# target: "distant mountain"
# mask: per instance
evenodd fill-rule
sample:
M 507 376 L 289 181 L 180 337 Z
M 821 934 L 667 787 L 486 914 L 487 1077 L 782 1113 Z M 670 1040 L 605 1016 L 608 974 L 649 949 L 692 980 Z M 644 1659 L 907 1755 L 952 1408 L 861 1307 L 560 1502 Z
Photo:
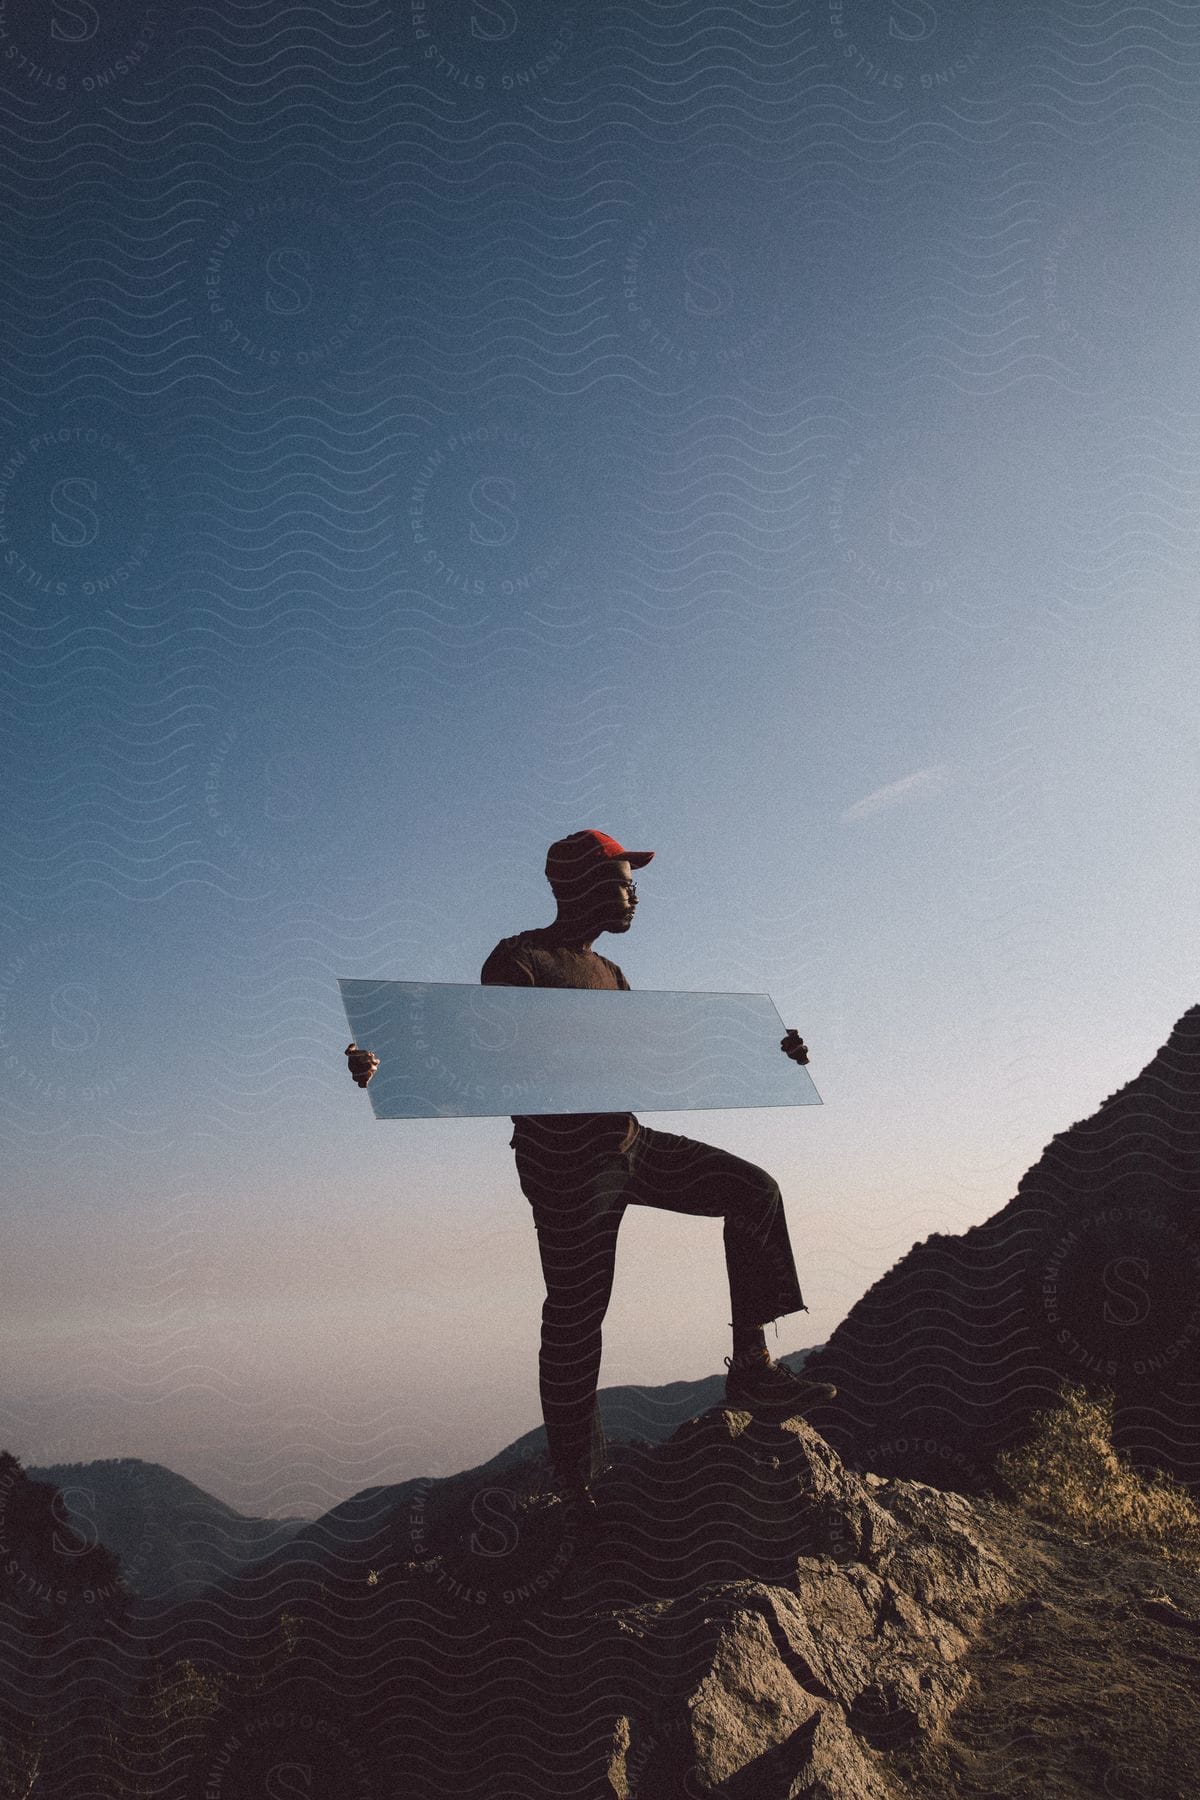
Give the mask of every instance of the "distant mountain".
M 0 1449 L 0 1612 L 9 1623 L 36 1629 L 39 1625 L 77 1619 L 92 1627 L 98 1617 L 122 1618 L 127 1597 L 115 1558 L 93 1531 L 76 1532 L 53 1485 L 22 1466 L 12 1453 Z
M 65 1514 L 87 1542 L 104 1544 L 119 1558 L 122 1580 L 133 1592 L 146 1598 L 180 1597 L 199 1592 L 283 1544 L 307 1522 L 298 1518 L 271 1520 L 245 1516 L 165 1466 L 135 1458 L 119 1458 L 80 1463 L 61 1463 L 27 1470 L 30 1480 L 52 1483 L 60 1491 Z
M 986 1487 L 994 1454 L 1023 1436 L 1031 1411 L 1053 1402 L 1061 1376 L 1112 1389 L 1116 1399 L 1114 1444 L 1141 1469 L 1163 1468 L 1200 1493 L 1200 1010 L 1186 1010 L 1152 1061 L 1088 1117 L 1055 1136 L 1002 1211 L 961 1235 L 935 1234 L 913 1248 L 868 1290 L 809 1364 L 809 1374 L 835 1382 L 838 1398 L 811 1413 L 812 1424 L 855 1467 L 971 1492 Z
M 372 1557 L 393 1541 L 396 1519 L 409 1511 L 427 1521 L 455 1516 L 461 1496 L 475 1494 L 491 1482 L 505 1489 L 522 1485 L 533 1491 L 547 1483 L 545 1427 L 540 1425 L 508 1444 L 487 1461 L 449 1477 L 410 1477 L 400 1482 L 367 1487 L 335 1505 L 315 1520 L 298 1526 L 283 1543 L 265 1548 L 254 1567 L 236 1572 L 268 1586 L 304 1576 L 304 1571 Z M 724 1373 L 696 1380 L 655 1386 L 622 1385 L 599 1389 L 598 1402 L 605 1438 L 609 1445 L 666 1443 L 680 1425 L 723 1403 L 725 1379 Z M 815 1352 L 809 1347 L 778 1359 L 797 1371 Z M 528 1472 L 522 1484 L 512 1479 L 523 1464 Z
M 252 1562 L 280 1568 L 303 1564 L 313 1555 L 362 1549 L 383 1517 L 437 1487 L 452 1493 L 458 1483 L 473 1484 L 524 1463 L 535 1469 L 545 1452 L 545 1426 L 539 1426 L 510 1443 L 486 1462 L 451 1477 L 413 1477 L 398 1483 L 368 1487 L 340 1502 L 313 1522 L 299 1519 L 266 1520 L 243 1515 L 165 1466 L 130 1457 L 29 1468 L 29 1479 L 53 1484 L 61 1493 L 60 1509 L 88 1543 L 103 1543 L 119 1557 L 123 1584 L 142 1598 L 181 1600 L 228 1580 Z M 659 1386 L 616 1386 L 600 1390 L 598 1398 L 605 1437 L 613 1442 L 664 1443 L 680 1424 L 719 1403 L 724 1391 L 724 1375 Z M 782 1359 L 797 1369 L 812 1352 L 803 1349 Z

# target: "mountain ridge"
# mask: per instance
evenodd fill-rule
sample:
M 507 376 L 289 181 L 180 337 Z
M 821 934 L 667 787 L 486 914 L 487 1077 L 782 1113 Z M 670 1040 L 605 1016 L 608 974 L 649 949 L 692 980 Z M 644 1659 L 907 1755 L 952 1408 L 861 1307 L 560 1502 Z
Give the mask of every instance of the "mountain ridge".
M 30 1466 L 24 1471 L 31 1481 L 48 1483 L 62 1495 L 61 1511 L 85 1540 L 102 1542 L 119 1560 L 122 1580 L 130 1591 L 145 1599 L 196 1593 L 286 1541 L 307 1522 L 298 1518 L 263 1519 L 240 1512 L 164 1464 L 126 1457 Z
M 935 1233 L 914 1246 L 868 1288 L 809 1363 L 808 1373 L 838 1386 L 837 1398 L 811 1413 L 814 1424 L 853 1466 L 986 1492 L 995 1455 L 1019 1441 L 1034 1410 L 1052 1404 L 1062 1377 L 1112 1388 L 1116 1401 L 1114 1445 L 1141 1470 L 1161 1469 L 1200 1490 L 1200 1007 L 1188 1007 L 1144 1069 L 1103 1100 L 1093 1113 L 1054 1134 L 1002 1209 L 960 1234 Z

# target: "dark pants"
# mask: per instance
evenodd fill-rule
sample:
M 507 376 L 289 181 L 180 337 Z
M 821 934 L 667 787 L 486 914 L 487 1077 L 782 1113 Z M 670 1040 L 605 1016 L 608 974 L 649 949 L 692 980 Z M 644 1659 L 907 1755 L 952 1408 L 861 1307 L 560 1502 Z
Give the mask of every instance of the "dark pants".
M 618 1231 L 625 1207 L 632 1204 L 724 1219 L 723 1240 L 734 1325 L 758 1325 L 806 1307 L 799 1286 L 778 1183 L 765 1170 L 730 1153 L 682 1136 L 639 1125 L 636 1140 L 624 1154 L 600 1160 L 554 1160 L 517 1150 L 517 1175 L 533 1212 L 545 1285 L 539 1364 L 540 1393 L 550 1455 L 560 1477 L 596 1478 L 604 1467 L 604 1442 L 596 1399 L 602 1349 L 601 1328 L 611 1293 Z

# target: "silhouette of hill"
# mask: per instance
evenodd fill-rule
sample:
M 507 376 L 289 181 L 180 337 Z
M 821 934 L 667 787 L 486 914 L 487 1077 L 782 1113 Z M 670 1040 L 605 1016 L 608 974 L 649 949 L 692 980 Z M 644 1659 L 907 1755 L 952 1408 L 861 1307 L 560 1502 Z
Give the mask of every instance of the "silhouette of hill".
M 11 1453 L 0 1449 L 0 1597 L 8 1620 L 33 1627 L 48 1621 L 83 1620 L 92 1625 L 100 1612 L 116 1615 L 123 1613 L 127 1594 L 115 1556 L 91 1534 L 75 1532 L 63 1501 L 53 1484 L 33 1477 Z
M 861 1298 L 809 1364 L 809 1374 L 835 1382 L 838 1398 L 812 1413 L 812 1422 L 853 1465 L 975 1493 L 988 1487 L 993 1456 L 1021 1438 L 1032 1410 L 1051 1404 L 1061 1377 L 1111 1388 L 1116 1398 L 1114 1443 L 1139 1470 L 1161 1468 L 1200 1492 L 1200 1006 L 1192 1006 L 1145 1068 L 1084 1119 L 1054 1137 L 1003 1210 L 960 1236 L 936 1234 L 916 1245 Z
M 424 1507 L 439 1507 L 443 1493 L 449 1502 L 454 1495 L 516 1471 L 550 1484 L 544 1424 L 510 1442 L 486 1462 L 448 1477 L 410 1477 L 396 1483 L 371 1485 L 333 1506 L 313 1521 L 301 1524 L 281 1543 L 264 1547 L 256 1574 L 265 1576 L 302 1566 L 312 1557 L 367 1554 L 395 1511 L 418 1501 Z M 665 1441 L 681 1424 L 721 1401 L 726 1378 L 723 1374 L 655 1386 L 618 1385 L 600 1389 L 597 1396 L 605 1440 L 608 1445 L 637 1442 L 656 1444 Z M 814 1352 L 808 1347 L 778 1359 L 797 1371 Z
M 315 1520 L 297 1518 L 265 1519 L 244 1515 L 164 1465 L 131 1457 L 29 1467 L 27 1479 L 51 1484 L 59 1493 L 58 1512 L 86 1542 L 101 1542 L 119 1558 L 119 1580 L 126 1593 L 146 1599 L 176 1601 L 222 1582 L 255 1561 L 303 1562 L 313 1550 L 368 1540 L 379 1518 L 413 1494 L 441 1484 L 483 1479 L 503 1469 L 534 1464 L 545 1452 L 545 1426 L 538 1426 L 516 1439 L 484 1463 L 453 1477 L 413 1477 L 401 1482 L 368 1487 L 342 1501 Z M 614 1441 L 663 1442 L 680 1423 L 717 1402 L 723 1393 L 724 1375 L 656 1386 L 619 1385 L 600 1390 L 598 1400 L 606 1437 Z M 805 1349 L 782 1359 L 798 1369 L 812 1352 Z
M 272 1520 L 246 1516 L 163 1465 L 131 1457 L 29 1468 L 29 1479 L 52 1483 L 61 1493 L 63 1510 L 84 1538 L 102 1542 L 119 1558 L 122 1580 L 134 1593 L 149 1598 L 197 1593 L 285 1542 L 307 1522 L 298 1518 Z
M 223 1795 L 264 1794 L 285 1763 L 305 1792 L 483 1800 L 500 1793 L 591 1800 L 950 1800 L 994 1800 L 1052 1791 L 1067 1800 L 1126 1794 L 1139 1800 L 1177 1800 L 1200 1782 L 1200 1689 L 1179 1681 L 1200 1633 L 1200 1574 L 1083 1541 L 992 1499 L 966 1499 L 922 1484 L 852 1472 L 804 1420 L 774 1426 L 719 1406 L 685 1422 L 663 1444 L 614 1445 L 597 1523 L 585 1527 L 520 1464 L 393 1505 L 368 1545 L 314 1553 L 304 1569 L 252 1569 L 162 1622 L 154 1653 L 204 1673 L 223 1696 L 193 1737 L 192 1764 Z M 1097 1720 L 1098 1671 L 1120 1684 L 1127 1706 Z
M 128 1622 L 129 1598 L 115 1556 L 91 1534 L 75 1532 L 56 1488 L 31 1478 L 11 1453 L 0 1450 L 0 1795 L 52 1794 L 66 1765 L 88 1755 L 103 1725 L 96 1699 L 115 1660 L 115 1647 Z

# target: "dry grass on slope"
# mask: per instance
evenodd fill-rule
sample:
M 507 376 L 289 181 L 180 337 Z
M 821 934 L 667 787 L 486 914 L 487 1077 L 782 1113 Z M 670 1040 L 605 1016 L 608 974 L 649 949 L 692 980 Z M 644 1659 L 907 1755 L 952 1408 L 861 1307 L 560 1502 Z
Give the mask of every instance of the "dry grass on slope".
M 1187 1488 L 1166 1473 L 1143 1478 L 1118 1455 L 1112 1444 L 1114 1398 L 1109 1390 L 1094 1393 L 1064 1381 L 1057 1407 L 1033 1415 L 1029 1441 L 996 1460 L 996 1472 L 1013 1501 L 1033 1516 L 1116 1547 L 1123 1544 L 1200 1570 L 1200 1511 Z

